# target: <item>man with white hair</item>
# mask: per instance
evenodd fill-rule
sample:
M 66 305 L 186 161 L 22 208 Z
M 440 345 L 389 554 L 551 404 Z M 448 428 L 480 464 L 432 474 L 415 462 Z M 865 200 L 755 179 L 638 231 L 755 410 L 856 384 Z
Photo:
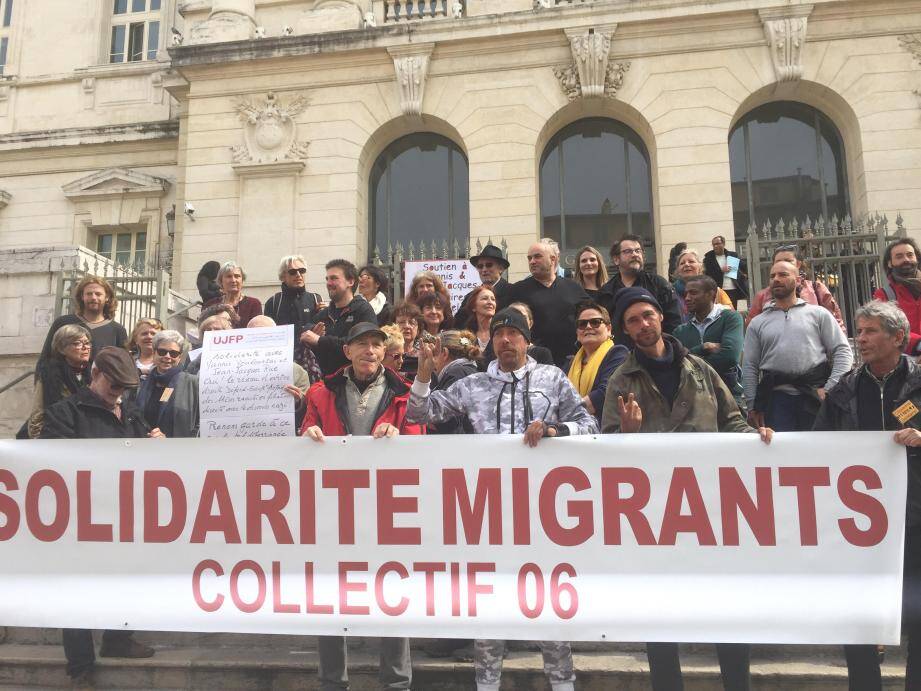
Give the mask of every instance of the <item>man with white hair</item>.
M 515 283 L 511 286 L 509 302 L 523 302 L 529 306 L 533 314 L 533 342 L 549 349 L 557 366 L 563 368 L 568 357 L 574 355 L 578 348 L 576 337 L 575 306 L 590 299 L 584 289 L 576 282 L 570 279 L 558 276 L 559 258 L 559 246 L 553 239 L 543 238 L 529 247 L 527 257 L 531 276 Z
M 322 300 L 318 294 L 306 291 L 306 260 L 300 255 L 288 255 L 281 259 L 278 274 L 281 281 L 281 291 L 270 297 L 264 304 L 263 313 L 278 325 L 294 324 L 294 360 L 302 365 L 305 353 L 305 346 L 299 342 L 301 334 L 315 323 L 315 315 L 322 306 Z
M 903 353 L 912 333 L 907 317 L 896 303 L 872 301 L 858 308 L 855 315 L 856 347 L 861 357 L 862 366 L 845 373 L 823 402 L 813 427 L 814 431 L 891 431 L 895 443 L 905 446 L 908 481 L 903 572 L 902 617 L 902 633 L 909 638 L 905 682 L 905 689 L 921 689 L 921 430 L 921 367 L 914 359 Z M 849 645 L 844 647 L 848 666 L 849 688 L 873 691 L 882 689 L 880 662 L 875 645 Z

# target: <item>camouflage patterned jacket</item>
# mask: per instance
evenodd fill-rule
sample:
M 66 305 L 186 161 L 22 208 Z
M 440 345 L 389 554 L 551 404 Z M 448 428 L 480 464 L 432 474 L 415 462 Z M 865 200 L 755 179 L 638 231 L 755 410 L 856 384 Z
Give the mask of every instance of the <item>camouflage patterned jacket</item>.
M 522 434 L 532 420 L 541 420 L 550 424 L 563 423 L 568 427 L 570 434 L 589 434 L 598 432 L 597 420 L 584 408 L 579 395 L 562 371 L 555 366 L 538 364 L 529 356 L 525 366 L 512 373 L 500 371 L 498 361 L 490 362 L 487 372 L 470 375 L 456 382 L 445 391 L 430 391 L 430 385 L 415 381 L 411 389 L 407 420 L 419 423 L 435 423 L 466 415 L 476 434 Z

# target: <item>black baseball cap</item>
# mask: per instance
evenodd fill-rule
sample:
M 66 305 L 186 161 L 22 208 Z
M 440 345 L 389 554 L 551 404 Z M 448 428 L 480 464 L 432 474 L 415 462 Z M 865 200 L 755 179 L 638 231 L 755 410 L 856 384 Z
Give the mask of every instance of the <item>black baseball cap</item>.
M 360 322 L 352 327 L 349 331 L 346 340 L 346 344 L 349 344 L 360 337 L 370 333 L 379 336 L 382 340 L 386 340 L 387 336 L 377 325 L 369 322 Z

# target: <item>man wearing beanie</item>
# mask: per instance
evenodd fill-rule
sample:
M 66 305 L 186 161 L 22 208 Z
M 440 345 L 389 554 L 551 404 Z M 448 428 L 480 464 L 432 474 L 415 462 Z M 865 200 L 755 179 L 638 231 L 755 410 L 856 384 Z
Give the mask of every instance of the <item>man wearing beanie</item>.
M 630 287 L 619 291 L 615 305 L 614 322 L 635 342 L 635 349 L 615 372 L 608 385 L 602 419 L 603 433 L 696 432 L 729 432 L 756 433 L 745 421 L 732 395 L 718 374 L 700 357 L 690 354 L 678 340 L 662 331 L 663 314 L 660 305 L 652 294 L 642 288 Z M 647 643 L 647 650 L 652 686 L 655 691 L 683 688 L 677 643 Z M 747 644 L 716 644 L 725 689 L 748 689 L 750 648 Z M 762 441 L 769 443 L 773 432 L 767 428 L 758 428 Z
M 430 391 L 430 384 L 437 348 L 427 343 L 421 347 L 418 372 L 411 389 L 407 417 L 413 423 L 436 423 L 463 416 L 468 418 L 476 434 L 523 434 L 524 442 L 534 448 L 541 438 L 596 433 L 598 429 L 595 419 L 585 408 L 578 393 L 561 370 L 557 366 L 537 364 L 526 352 L 532 336 L 526 318 L 517 310 L 508 308 L 496 314 L 489 325 L 497 359 L 490 363 L 486 372 L 473 374 L 458 381 L 444 391 Z M 541 645 L 545 669 L 552 691 L 573 691 L 575 678 L 570 644 L 562 641 L 542 641 Z M 477 691 L 499 691 L 505 640 L 476 640 L 474 654 Z

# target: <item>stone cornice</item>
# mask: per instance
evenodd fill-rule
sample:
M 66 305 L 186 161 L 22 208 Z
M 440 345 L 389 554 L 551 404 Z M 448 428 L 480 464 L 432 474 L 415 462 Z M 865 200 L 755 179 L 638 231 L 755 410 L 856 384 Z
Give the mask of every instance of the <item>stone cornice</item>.
M 82 128 L 69 128 L 23 132 L 0 135 L 0 151 L 18 151 L 24 149 L 75 146 L 144 140 L 173 139 L 179 137 L 179 122 L 175 120 L 166 121 Z
M 213 44 L 185 45 L 168 48 L 174 67 L 179 68 L 311 55 L 379 49 L 415 43 L 437 42 L 441 44 L 480 38 L 504 37 L 611 23 L 624 24 L 665 20 L 699 19 L 732 13 L 750 14 L 778 7 L 776 0 L 648 0 L 640 4 L 632 0 L 600 0 L 592 2 L 454 20 L 385 24 L 376 28 L 303 35 L 284 36 Z M 795 12 L 800 5 L 812 6 L 850 4 L 848 0 L 791 0 L 783 8 Z

